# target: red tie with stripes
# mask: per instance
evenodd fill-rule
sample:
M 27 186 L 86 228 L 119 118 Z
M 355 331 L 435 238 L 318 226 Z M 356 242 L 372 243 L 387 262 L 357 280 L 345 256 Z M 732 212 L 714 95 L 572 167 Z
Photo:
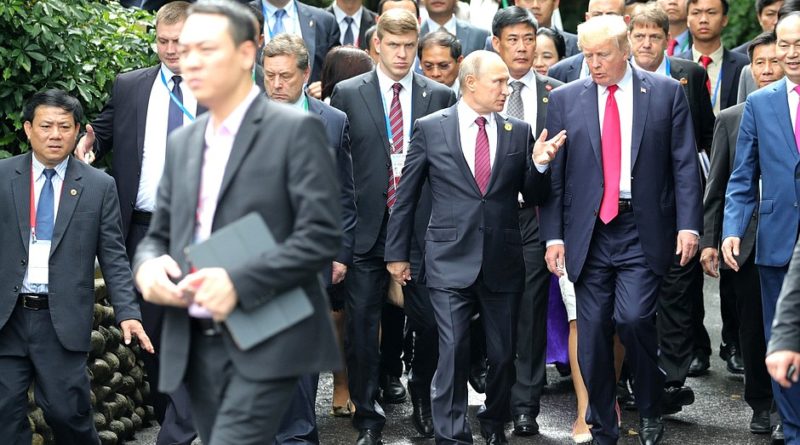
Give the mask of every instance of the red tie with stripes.
M 402 153 L 403 149 L 403 118 L 399 95 L 402 88 L 401 83 L 394 83 L 392 87 L 393 91 L 393 98 L 390 106 L 389 119 L 391 131 L 390 139 L 391 153 L 396 154 Z M 400 176 L 395 176 L 391 164 L 389 170 L 389 181 L 387 195 L 387 206 L 390 210 L 396 202 L 396 190 L 400 180 Z
M 487 120 L 483 117 L 479 117 L 474 121 L 478 126 L 475 149 L 475 158 L 474 173 L 476 182 L 480 190 L 482 195 L 485 195 L 489 182 L 491 174 L 490 151 L 488 137 L 485 127 Z

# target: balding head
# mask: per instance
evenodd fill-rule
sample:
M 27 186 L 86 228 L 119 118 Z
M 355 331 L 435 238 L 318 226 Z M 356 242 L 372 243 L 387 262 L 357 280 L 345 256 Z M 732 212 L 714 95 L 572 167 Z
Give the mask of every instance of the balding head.
M 509 74 L 508 69 L 500 56 L 494 52 L 479 50 L 472 53 L 465 58 L 460 67 L 459 76 L 462 98 L 470 108 L 480 114 L 488 114 L 492 112 L 498 112 L 503 110 L 508 93 L 508 84 Z

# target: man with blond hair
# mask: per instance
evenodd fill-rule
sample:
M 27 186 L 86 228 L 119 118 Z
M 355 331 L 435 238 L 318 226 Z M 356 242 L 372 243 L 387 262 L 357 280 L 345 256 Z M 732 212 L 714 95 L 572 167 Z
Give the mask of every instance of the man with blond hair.
M 630 66 L 626 22 L 619 16 L 596 17 L 579 26 L 579 40 L 591 77 L 559 88 L 551 92 L 546 127 L 550 134 L 566 130 L 567 142 L 552 164 L 552 196 L 541 208 L 542 239 L 546 241 L 546 261 L 551 271 L 560 275 L 564 263 L 576 290 L 579 364 L 590 396 L 586 423 L 591 424 L 594 440 L 601 444 L 616 444 L 619 437 L 618 419 L 615 410 L 615 386 L 612 336 L 617 333 L 625 347 L 640 415 L 639 439 L 642 445 L 660 444 L 664 431 L 660 410 L 665 377 L 659 368 L 655 313 L 660 284 L 677 254 L 683 267 L 696 253 L 702 222 L 702 195 L 692 124 L 687 100 L 680 83 L 670 78 L 645 72 Z

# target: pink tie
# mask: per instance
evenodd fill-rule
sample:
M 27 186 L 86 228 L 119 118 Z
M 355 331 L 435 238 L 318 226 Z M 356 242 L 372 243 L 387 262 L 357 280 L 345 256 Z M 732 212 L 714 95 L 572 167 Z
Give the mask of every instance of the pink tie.
M 675 39 L 671 39 L 669 43 L 667 51 L 667 55 L 670 56 L 674 56 L 675 48 L 677 47 L 678 43 L 679 42 Z
M 796 144 L 798 150 L 800 153 L 800 102 L 798 102 L 795 123 L 794 132 Z M 800 85 L 796 85 L 794 91 L 800 96 Z
M 483 117 L 478 117 L 475 121 L 479 128 L 477 133 L 475 149 L 475 160 L 474 173 L 476 182 L 480 190 L 482 195 L 485 195 L 489 182 L 491 174 L 490 155 L 489 142 L 485 127 L 487 120 Z
M 605 109 L 602 133 L 602 151 L 603 171 L 604 191 L 600 209 L 600 218 L 603 223 L 607 224 L 618 215 L 620 187 L 621 153 L 621 135 L 619 111 L 614 94 L 618 89 L 618 85 L 612 85 L 607 88 L 608 96 Z
M 394 154 L 402 153 L 403 147 L 403 118 L 399 95 L 403 85 L 396 83 L 392 86 L 394 95 L 390 107 L 390 118 L 389 118 L 391 130 L 391 153 Z M 399 183 L 400 177 L 395 177 L 391 164 L 389 170 L 389 181 L 387 193 L 387 206 L 390 210 L 396 202 L 396 188 Z

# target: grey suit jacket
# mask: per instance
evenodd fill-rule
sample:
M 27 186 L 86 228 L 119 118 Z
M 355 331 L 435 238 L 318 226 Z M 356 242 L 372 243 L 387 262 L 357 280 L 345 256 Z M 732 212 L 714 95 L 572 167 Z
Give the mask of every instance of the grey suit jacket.
M 800 352 L 800 240 L 794 250 L 792 259 L 778 300 L 769 343 L 767 350 L 768 354 L 776 351 L 785 350 Z
M 93 323 L 95 255 L 99 260 L 117 322 L 132 319 L 141 319 L 122 235 L 120 213 L 114 180 L 106 174 L 70 157 L 66 170 L 51 243 L 49 274 L 49 292 L 50 316 L 59 341 L 65 349 L 78 352 L 88 352 Z M 5 296 L 0 299 L 0 332 L 14 309 L 27 266 L 30 229 L 30 196 L 32 155 L 29 153 L 0 161 L 0 219 L 5 230 L 0 231 L 0 244 L 4 253 L 0 256 L 0 282 L 6 287 Z
M 257 307 L 286 290 L 300 286 L 306 291 L 314 307 L 312 316 L 247 351 L 238 350 L 227 331 L 223 333 L 223 341 L 234 366 L 244 376 L 255 381 L 301 375 L 340 367 L 340 360 L 329 314 L 328 302 L 317 273 L 333 260 L 340 247 L 341 228 L 338 178 L 333 156 L 320 120 L 291 107 L 273 102 L 259 95 L 250 106 L 238 131 L 224 174 L 211 232 L 232 223 L 251 212 L 260 213 L 280 247 L 245 267 L 227 269 L 238 296 L 238 306 L 246 310 Z M 189 126 L 176 131 L 169 137 L 165 170 L 158 190 L 158 204 L 148 234 L 138 247 L 134 262 L 136 268 L 149 259 L 168 254 L 177 261 L 185 274 L 190 268 L 183 251 L 193 240 L 204 147 L 204 134 L 209 118 L 206 114 Z M 168 392 L 176 390 L 185 375 L 190 345 L 190 320 L 186 309 L 169 307 L 165 310 L 161 349 L 161 391 Z
M 462 55 L 466 57 L 468 55 L 473 51 L 483 49 L 486 40 L 490 35 L 489 31 L 475 26 L 469 23 L 459 19 L 456 19 L 456 36 L 462 46 Z M 430 32 L 427 21 L 420 27 L 420 38 Z

